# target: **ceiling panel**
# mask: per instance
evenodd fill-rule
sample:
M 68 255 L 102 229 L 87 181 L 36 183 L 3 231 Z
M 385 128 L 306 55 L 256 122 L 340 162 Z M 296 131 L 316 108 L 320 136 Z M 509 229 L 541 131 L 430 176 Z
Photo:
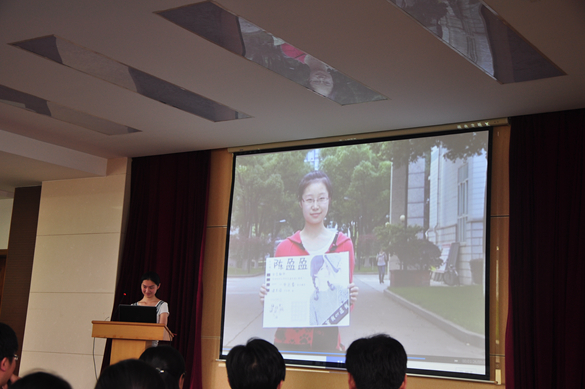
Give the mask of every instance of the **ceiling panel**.
M 544 55 L 566 72 L 566 76 L 509 84 L 498 82 L 457 53 L 392 3 L 385 0 L 301 0 L 292 2 L 220 0 L 217 5 L 244 18 L 385 96 L 390 100 L 342 106 L 261 66 L 216 45 L 166 20 L 155 12 L 195 3 L 180 0 L 127 2 L 116 0 L 93 1 L 87 0 L 5 0 L 0 3 L 0 84 L 105 120 L 121 124 L 141 131 L 123 136 L 105 136 L 75 125 L 0 103 L 0 131 L 13 134 L 102 158 L 131 157 L 391 130 L 528 114 L 585 107 L 585 3 L 575 0 L 546 1 L 542 0 L 490 0 L 485 2 Z M 145 97 L 114 84 L 60 65 L 9 44 L 47 35 L 56 35 L 120 63 L 130 66 L 247 114 L 251 118 L 222 122 L 212 122 Z M 24 172 L 7 162 L 0 168 L 0 190 L 12 190 L 20 182 L 1 178 L 36 174 L 35 180 L 52 179 L 48 171 L 59 166 L 37 165 Z M 70 172 L 59 177 L 88 174 L 78 171 Z

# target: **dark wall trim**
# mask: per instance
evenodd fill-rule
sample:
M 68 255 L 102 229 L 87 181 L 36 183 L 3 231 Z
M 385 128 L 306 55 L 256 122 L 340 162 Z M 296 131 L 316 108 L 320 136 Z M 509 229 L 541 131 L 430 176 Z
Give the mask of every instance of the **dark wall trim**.
M 41 192 L 41 187 L 35 187 L 17 188 L 15 191 L 4 277 L 4 284 L 0 304 L 0 321 L 10 325 L 16 332 L 19 343 L 18 355 L 21 355 L 29 296 L 38 220 Z

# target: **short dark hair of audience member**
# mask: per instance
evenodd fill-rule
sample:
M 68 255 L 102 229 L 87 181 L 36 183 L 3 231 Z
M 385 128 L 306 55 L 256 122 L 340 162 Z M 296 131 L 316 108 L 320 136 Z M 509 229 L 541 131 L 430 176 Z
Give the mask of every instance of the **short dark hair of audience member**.
M 165 389 L 165 383 L 159 372 L 153 367 L 146 362 L 135 359 L 128 359 L 116 363 L 103 370 L 96 384 L 95 389 Z
M 159 371 L 166 385 L 166 389 L 182 389 L 183 387 L 185 376 L 185 362 L 183 356 L 176 349 L 171 346 L 164 345 L 162 346 L 147 348 L 141 355 L 139 359 L 151 365 Z
M 18 349 L 18 340 L 15 331 L 8 325 L 4 323 L 0 323 L 0 387 L 6 384 L 11 378 L 16 366 L 16 353 Z
M 406 378 L 407 356 L 404 348 L 400 342 L 393 338 L 385 334 L 379 334 L 372 336 L 355 340 L 348 348 L 346 354 L 346 368 L 349 374 L 349 389 L 401 389 L 406 387 Z
M 18 379 L 15 383 L 10 386 L 10 389 L 72 389 L 71 385 L 66 381 L 62 378 L 50 373 L 46 372 L 34 372 L 27 375 Z
M 232 389 L 275 389 L 280 388 L 285 378 L 286 369 L 283 357 L 275 346 L 263 339 L 254 338 L 249 340 L 246 345 L 238 345 L 231 349 L 226 359 L 226 367 L 229 384 Z

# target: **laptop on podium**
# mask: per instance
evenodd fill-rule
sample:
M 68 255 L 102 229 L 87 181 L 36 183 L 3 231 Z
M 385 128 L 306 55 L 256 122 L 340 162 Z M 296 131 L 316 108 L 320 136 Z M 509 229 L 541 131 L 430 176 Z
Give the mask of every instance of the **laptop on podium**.
M 119 321 L 124 322 L 152 323 L 157 323 L 157 312 L 156 307 L 152 306 L 144 306 L 136 305 L 120 304 L 118 308 L 119 310 Z

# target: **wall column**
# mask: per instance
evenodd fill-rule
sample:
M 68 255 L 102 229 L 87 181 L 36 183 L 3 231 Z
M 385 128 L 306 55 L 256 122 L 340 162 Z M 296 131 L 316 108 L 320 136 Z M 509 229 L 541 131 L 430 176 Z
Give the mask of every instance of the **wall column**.
M 34 369 L 40 369 L 53 372 L 63 377 L 75 388 L 91 388 L 95 386 L 95 369 L 100 370 L 106 340 L 91 338 L 92 320 L 108 320 L 112 310 L 120 256 L 124 239 L 126 206 L 129 195 L 130 164 L 127 158 L 109 160 L 106 177 L 89 178 L 44 182 L 42 186 L 35 250 L 20 370 L 21 376 Z

